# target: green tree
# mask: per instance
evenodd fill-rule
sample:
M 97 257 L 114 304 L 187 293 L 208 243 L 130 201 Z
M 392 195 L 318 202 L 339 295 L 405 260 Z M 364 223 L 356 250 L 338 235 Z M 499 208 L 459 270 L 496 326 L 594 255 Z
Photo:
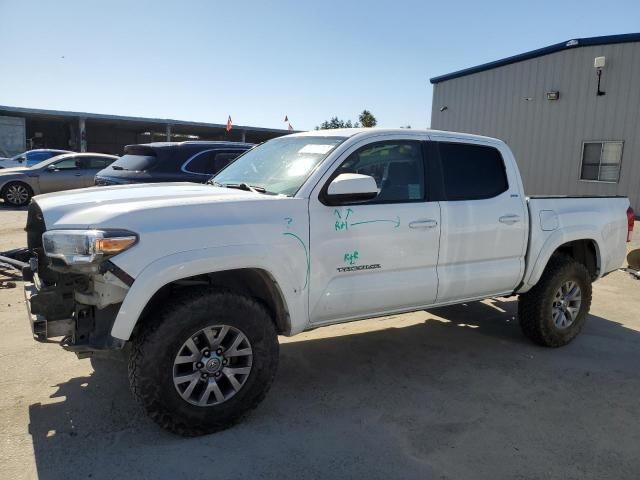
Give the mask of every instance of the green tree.
M 359 128 L 359 123 L 352 124 L 351 120 L 344 121 L 340 119 L 336 116 L 337 117 L 333 117 L 328 121 L 324 121 L 320 126 L 316 126 L 315 130 L 324 129 L 329 129 L 350 128 Z
M 365 109 L 362 112 L 359 116 L 359 120 L 362 126 L 367 128 L 374 127 L 377 125 L 377 121 L 374 115 L 369 111 Z

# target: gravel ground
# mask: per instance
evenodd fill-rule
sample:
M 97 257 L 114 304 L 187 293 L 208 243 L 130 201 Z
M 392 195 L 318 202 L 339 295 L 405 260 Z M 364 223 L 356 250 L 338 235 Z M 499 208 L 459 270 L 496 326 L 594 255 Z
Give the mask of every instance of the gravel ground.
M 640 282 L 619 271 L 595 284 L 592 313 L 581 337 L 563 349 L 547 349 L 534 346 L 522 337 L 515 319 L 516 303 L 513 299 L 499 299 L 329 327 L 281 341 L 281 365 L 273 388 L 264 403 L 246 421 L 229 431 L 196 439 L 183 439 L 161 431 L 141 413 L 129 394 L 124 364 L 96 362 L 96 371 L 89 360 L 80 360 L 53 344 L 39 344 L 31 340 L 20 283 L 10 289 L 0 273 L 0 366 L 5 373 L 0 380 L 0 479 L 141 478 L 302 478 L 573 479 L 637 479 L 640 475 L 640 377 Z M 0 250 L 25 245 L 25 212 L 0 208 Z

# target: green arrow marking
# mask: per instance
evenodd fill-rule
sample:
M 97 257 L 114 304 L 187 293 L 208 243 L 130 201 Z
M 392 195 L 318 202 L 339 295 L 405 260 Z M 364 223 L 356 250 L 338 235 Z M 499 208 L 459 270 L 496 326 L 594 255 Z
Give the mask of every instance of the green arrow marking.
M 380 223 L 384 222 L 388 223 L 392 223 L 394 224 L 394 228 L 398 228 L 400 225 L 400 219 L 398 215 L 395 220 L 381 219 L 375 220 L 371 220 L 351 223 L 350 226 L 355 226 L 364 224 L 375 223 Z

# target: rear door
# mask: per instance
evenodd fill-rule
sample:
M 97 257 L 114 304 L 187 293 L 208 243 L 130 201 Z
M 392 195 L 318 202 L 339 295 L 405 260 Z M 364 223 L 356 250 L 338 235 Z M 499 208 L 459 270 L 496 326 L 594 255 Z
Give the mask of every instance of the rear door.
M 521 280 L 523 273 L 528 219 L 524 200 L 521 196 L 520 181 L 513 161 L 505 162 L 502 152 L 494 145 L 447 139 L 448 140 L 435 142 L 443 184 L 443 197 L 441 203 L 442 227 L 438 269 L 439 287 L 437 301 L 442 302 L 492 296 L 513 291 Z M 504 153 L 511 160 L 510 154 L 505 149 Z
M 95 186 L 95 175 L 101 170 L 105 168 L 115 161 L 114 158 L 98 156 L 94 157 L 84 156 L 86 157 L 81 157 L 80 164 L 80 170 L 82 181 L 82 186 L 86 187 Z

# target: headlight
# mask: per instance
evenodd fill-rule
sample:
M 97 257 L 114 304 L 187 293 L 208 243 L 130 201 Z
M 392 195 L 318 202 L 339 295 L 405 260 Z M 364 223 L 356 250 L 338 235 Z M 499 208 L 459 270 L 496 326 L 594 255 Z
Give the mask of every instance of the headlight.
M 68 265 L 81 265 L 98 263 L 107 258 L 122 252 L 135 244 L 138 238 L 136 234 L 127 231 L 79 230 L 52 230 L 44 233 L 42 238 L 45 253 L 48 257 L 60 259 Z

